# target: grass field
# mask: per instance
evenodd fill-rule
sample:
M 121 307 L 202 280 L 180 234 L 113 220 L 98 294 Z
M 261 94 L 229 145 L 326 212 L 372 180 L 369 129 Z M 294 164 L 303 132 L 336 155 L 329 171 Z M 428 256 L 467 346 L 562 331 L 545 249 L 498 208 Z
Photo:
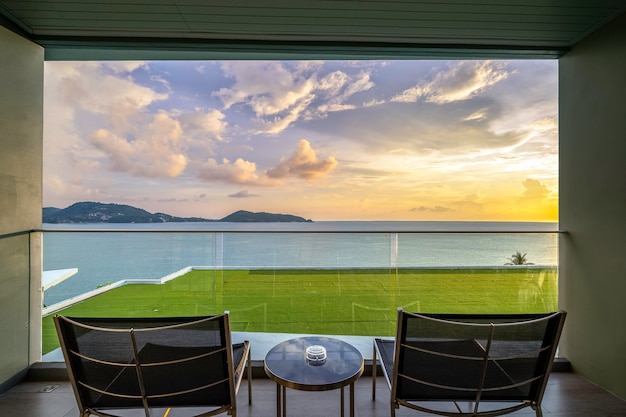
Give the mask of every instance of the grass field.
M 413 269 L 393 270 L 259 270 L 193 271 L 165 284 L 131 284 L 114 289 L 58 312 L 63 315 L 89 317 L 191 316 L 218 314 L 228 309 L 231 313 L 232 329 L 236 331 L 380 336 L 393 335 L 395 331 L 396 308 L 403 307 L 406 311 L 452 313 L 530 313 L 555 311 L 557 307 L 557 271 L 553 268 L 510 267 L 499 269 Z M 43 352 L 47 353 L 59 346 L 51 315 L 43 318 Z

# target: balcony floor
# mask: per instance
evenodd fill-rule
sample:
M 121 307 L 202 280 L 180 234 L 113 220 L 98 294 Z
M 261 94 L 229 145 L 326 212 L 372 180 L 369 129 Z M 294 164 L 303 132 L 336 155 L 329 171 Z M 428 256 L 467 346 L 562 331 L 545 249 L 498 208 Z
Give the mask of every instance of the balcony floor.
M 551 376 L 543 403 L 544 417 L 626 417 L 626 402 L 616 397 L 572 373 L 562 372 L 554 372 Z M 68 381 L 33 381 L 22 383 L 0 395 L 0 415 L 4 417 L 79 417 L 71 387 Z M 299 417 L 325 417 L 339 415 L 339 407 L 340 399 L 338 391 L 314 392 L 307 392 L 287 390 L 287 415 Z M 239 392 L 238 417 L 276 417 L 275 384 L 268 379 L 256 378 L 253 381 L 253 402 L 250 407 L 247 403 L 247 390 L 244 382 Z M 371 377 L 364 376 L 356 382 L 355 397 L 356 408 L 355 417 L 382 417 L 389 416 L 389 393 L 384 381 L 380 377 L 377 382 L 377 397 L 375 402 L 371 402 Z M 397 414 L 400 417 L 429 415 L 402 408 Z M 535 416 L 530 408 L 510 414 L 512 416 Z M 52 392 L 46 392 L 46 386 L 59 385 Z M 169 417 L 179 417 L 183 414 L 169 413 Z M 348 399 L 348 394 L 346 389 L 346 404 Z M 138 416 L 142 414 L 132 414 Z

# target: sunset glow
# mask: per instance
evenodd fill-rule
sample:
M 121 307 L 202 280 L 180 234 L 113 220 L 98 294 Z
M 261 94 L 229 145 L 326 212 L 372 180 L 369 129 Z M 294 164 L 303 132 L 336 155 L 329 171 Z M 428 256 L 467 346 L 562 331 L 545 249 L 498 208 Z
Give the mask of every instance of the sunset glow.
M 434 220 L 557 221 L 558 215 L 557 61 L 321 61 L 45 62 L 44 206 L 65 207 L 78 201 L 128 204 L 148 210 L 186 217 L 221 218 L 239 209 L 292 214 L 315 220 Z

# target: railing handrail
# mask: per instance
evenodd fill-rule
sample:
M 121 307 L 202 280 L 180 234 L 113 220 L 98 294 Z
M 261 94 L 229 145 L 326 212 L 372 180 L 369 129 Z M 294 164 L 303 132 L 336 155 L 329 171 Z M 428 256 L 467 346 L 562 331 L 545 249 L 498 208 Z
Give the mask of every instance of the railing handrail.
M 54 233 L 162 233 L 226 233 L 285 234 L 379 234 L 384 233 L 411 234 L 565 234 L 568 232 L 561 230 L 471 230 L 393 230 L 389 229 L 379 230 L 246 230 L 224 229 L 54 229 L 42 228 L 23 233 L 24 234 L 33 232 Z
M 40 229 L 35 229 L 31 230 L 20 231 L 4 234 L 0 234 L 0 240 L 3 239 L 8 238 L 25 235 L 29 235 L 35 232 L 44 232 L 44 230 Z

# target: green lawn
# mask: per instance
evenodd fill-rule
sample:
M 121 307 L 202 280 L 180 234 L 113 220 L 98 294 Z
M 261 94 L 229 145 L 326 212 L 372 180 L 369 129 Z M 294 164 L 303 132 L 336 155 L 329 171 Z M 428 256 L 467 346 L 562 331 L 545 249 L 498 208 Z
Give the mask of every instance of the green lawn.
M 226 310 L 230 310 L 232 327 L 236 331 L 384 336 L 395 334 L 396 307 L 403 307 L 406 311 L 454 313 L 529 313 L 553 311 L 557 309 L 557 270 L 552 268 L 538 269 L 516 267 L 497 269 L 409 269 L 396 271 L 381 270 L 279 270 L 193 271 L 165 284 L 132 284 L 117 288 L 63 310 L 59 314 L 80 317 L 196 316 L 218 314 Z M 51 315 L 43 318 L 43 352 L 47 353 L 59 346 Z

